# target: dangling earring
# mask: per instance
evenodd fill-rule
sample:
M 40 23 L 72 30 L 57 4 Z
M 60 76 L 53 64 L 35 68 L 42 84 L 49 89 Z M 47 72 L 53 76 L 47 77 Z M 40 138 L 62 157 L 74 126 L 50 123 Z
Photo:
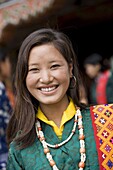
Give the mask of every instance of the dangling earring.
M 76 78 L 73 74 L 70 80 L 70 84 L 69 88 L 71 89 L 75 88 L 76 84 Z

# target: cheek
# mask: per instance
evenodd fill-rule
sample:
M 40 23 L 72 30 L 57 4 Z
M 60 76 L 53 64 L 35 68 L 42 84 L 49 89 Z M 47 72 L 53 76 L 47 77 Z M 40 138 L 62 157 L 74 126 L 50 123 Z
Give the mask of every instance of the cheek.
M 90 75 L 91 74 L 94 72 L 92 68 L 91 69 L 90 67 L 86 69 L 86 73 Z
M 59 70 L 61 71 L 57 71 L 53 73 L 52 72 L 52 76 L 58 78 L 62 80 L 63 79 L 67 79 L 69 74 L 70 73 L 66 70 Z
M 36 81 L 36 77 L 33 75 L 27 75 L 26 80 L 26 85 L 28 88 L 32 86 Z
M 61 80 L 63 84 L 68 83 L 69 83 L 71 75 L 70 75 L 69 71 L 65 71 L 61 73 L 60 72 L 60 76 L 59 74 Z

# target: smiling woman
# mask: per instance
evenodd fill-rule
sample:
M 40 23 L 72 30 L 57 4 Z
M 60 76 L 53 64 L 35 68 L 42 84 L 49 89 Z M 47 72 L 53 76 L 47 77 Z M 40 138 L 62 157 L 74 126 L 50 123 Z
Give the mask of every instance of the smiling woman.
M 46 45 L 37 46 L 32 49 L 29 56 L 28 67 L 28 71 L 29 69 L 26 79 L 26 84 L 29 91 L 34 97 L 35 98 L 40 102 L 40 106 L 42 109 L 43 111 L 43 104 L 45 105 L 49 104 L 56 105 L 56 102 L 58 106 L 59 101 L 61 104 L 61 99 L 63 99 L 62 102 L 67 104 L 65 106 L 64 104 L 64 109 L 67 107 L 68 103 L 66 92 L 68 88 L 70 79 L 71 76 L 72 78 L 72 64 L 68 65 L 66 61 L 60 52 L 55 48 L 53 44 L 44 44 Z
M 113 105 L 107 105 L 97 106 L 89 108 L 79 102 L 80 100 L 80 93 L 79 89 L 81 81 L 79 74 L 79 70 L 76 57 L 71 43 L 68 37 L 63 33 L 50 29 L 41 29 L 31 34 L 24 40 L 20 49 L 18 59 L 16 71 L 16 103 L 13 115 L 9 123 L 7 134 L 7 138 L 10 145 L 7 167 L 7 170 L 13 170 L 17 169 L 28 170 L 39 170 L 43 169 L 52 170 L 84 170 L 97 170 L 110 167 L 113 165 L 109 163 L 113 157 L 106 153 L 106 159 L 102 160 L 102 156 L 97 156 L 103 154 L 99 146 L 99 142 L 103 135 L 98 136 L 97 132 L 98 123 L 94 122 L 96 118 L 104 114 L 107 109 L 107 116 L 109 111 L 109 118 L 108 116 L 106 122 L 111 123 L 111 119 L 113 119 L 113 114 L 110 114 L 113 110 Z M 107 159 L 108 164 L 101 164 Z M 100 128 L 102 131 L 103 125 L 103 121 Z M 112 135 L 109 138 L 112 143 Z M 102 144 L 104 144 L 104 140 L 102 139 Z M 103 134 L 105 130 L 103 129 Z

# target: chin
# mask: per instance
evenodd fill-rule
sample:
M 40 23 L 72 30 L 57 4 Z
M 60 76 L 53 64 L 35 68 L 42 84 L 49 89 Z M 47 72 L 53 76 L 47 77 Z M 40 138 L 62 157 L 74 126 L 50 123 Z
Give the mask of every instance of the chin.
M 56 104 L 56 102 L 50 101 L 46 102 L 40 102 L 41 104 L 46 105 L 52 105 Z
M 49 100 L 44 100 L 39 102 L 46 105 L 53 105 L 59 102 L 59 100 L 54 100 L 56 99 L 52 100 L 54 99 L 47 99 Z

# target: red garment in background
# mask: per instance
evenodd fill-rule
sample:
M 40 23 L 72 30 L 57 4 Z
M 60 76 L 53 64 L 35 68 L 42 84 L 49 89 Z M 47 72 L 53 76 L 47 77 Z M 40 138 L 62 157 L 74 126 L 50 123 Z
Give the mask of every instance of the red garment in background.
M 108 70 L 100 74 L 97 81 L 96 92 L 96 99 L 98 104 L 106 104 L 107 102 L 106 87 L 108 80 L 108 79 L 110 75 L 110 71 Z

